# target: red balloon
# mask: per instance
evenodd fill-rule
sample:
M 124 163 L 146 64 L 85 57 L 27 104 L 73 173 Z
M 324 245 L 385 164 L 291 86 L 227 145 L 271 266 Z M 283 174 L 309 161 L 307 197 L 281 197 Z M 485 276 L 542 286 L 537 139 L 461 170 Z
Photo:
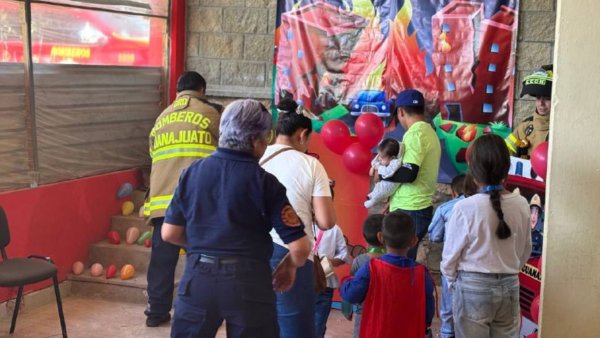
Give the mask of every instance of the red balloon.
M 354 128 L 358 138 L 363 145 L 368 148 L 371 148 L 377 145 L 381 140 L 384 134 L 384 126 L 383 122 L 380 118 L 375 115 L 371 113 L 366 113 L 368 114 L 363 114 L 356 120 Z
M 546 180 L 547 169 L 548 149 L 548 142 L 542 142 L 534 148 L 531 154 L 531 163 L 532 167 L 536 174 L 542 178 L 542 179 Z
M 539 315 L 540 299 L 540 295 L 537 295 L 533 300 L 530 307 L 530 311 L 532 318 L 533 322 L 537 324 L 539 321 Z
M 351 144 L 351 138 L 350 131 L 347 125 L 343 122 L 339 120 L 330 120 L 325 123 L 322 128 L 320 134 L 327 148 L 337 154 L 342 154 L 347 147 Z
M 357 142 L 352 144 L 344 151 L 343 155 L 343 162 L 346 168 L 350 171 L 357 174 L 364 175 L 368 175 L 369 170 L 371 165 L 372 155 L 370 149 L 366 147 L 360 143 Z

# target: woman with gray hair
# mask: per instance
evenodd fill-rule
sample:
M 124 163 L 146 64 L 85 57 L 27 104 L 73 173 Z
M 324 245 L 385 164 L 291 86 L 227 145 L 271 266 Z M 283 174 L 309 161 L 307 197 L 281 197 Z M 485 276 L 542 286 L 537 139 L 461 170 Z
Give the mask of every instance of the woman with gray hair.
M 266 149 L 271 128 L 271 116 L 263 105 L 253 100 L 237 100 L 227 106 L 221 117 L 219 148 L 210 156 L 191 165 L 182 175 L 166 215 L 161 234 L 163 240 L 187 248 L 186 266 L 179 287 L 171 333 L 171 337 L 214 337 L 221 323 L 226 320 L 228 337 L 260 337 L 275 338 L 279 335 L 278 331 L 274 289 L 279 292 L 289 289 L 294 282 L 296 269 L 304 264 L 311 250 L 309 238 L 304 234 L 304 225 L 287 199 L 285 189 L 274 176 L 263 170 L 257 162 Z M 270 234 L 273 228 L 288 246 L 290 253 L 290 263 L 282 265 L 272 273 L 269 264 L 273 249 Z

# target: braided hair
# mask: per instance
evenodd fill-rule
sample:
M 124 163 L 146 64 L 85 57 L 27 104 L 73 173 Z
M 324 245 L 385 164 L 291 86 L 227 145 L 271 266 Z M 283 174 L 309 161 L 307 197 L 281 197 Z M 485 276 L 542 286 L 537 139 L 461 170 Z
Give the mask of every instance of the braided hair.
M 499 239 L 508 239 L 511 235 L 511 230 L 505 220 L 501 205 L 500 193 L 502 189 L 501 184 L 507 176 L 510 166 L 510 157 L 509 152 L 504 140 L 500 136 L 492 134 L 488 134 L 482 136 L 475 140 L 472 150 L 469 155 L 469 173 L 478 183 L 486 186 L 482 192 L 489 193 L 492 206 L 499 220 L 498 226 L 496 230 L 496 234 Z

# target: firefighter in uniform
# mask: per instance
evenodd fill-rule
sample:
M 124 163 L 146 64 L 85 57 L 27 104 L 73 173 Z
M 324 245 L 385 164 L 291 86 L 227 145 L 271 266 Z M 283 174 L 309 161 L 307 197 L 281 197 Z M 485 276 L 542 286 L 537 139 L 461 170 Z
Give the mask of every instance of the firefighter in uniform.
M 166 209 L 170 203 L 180 175 L 192 162 L 207 157 L 214 152 L 218 143 L 221 106 L 210 103 L 204 98 L 206 83 L 203 77 L 196 72 L 185 72 L 179 77 L 177 85 L 177 99 L 159 115 L 150 134 L 150 153 L 152 164 L 149 193 L 144 208 L 144 214 L 154 227 L 150 262 L 147 275 L 148 289 L 148 305 L 145 311 L 147 327 L 154 327 L 170 320 L 170 310 L 172 306 L 175 268 L 179 257 L 179 247 L 163 241 L 160 235 Z
M 539 144 L 548 140 L 548 136 L 550 124 L 551 96 L 553 72 L 552 65 L 545 65 L 539 70 L 525 77 L 521 93 L 521 97 L 527 94 L 536 98 L 536 110 L 533 116 L 527 118 L 516 127 L 506 140 L 507 145 L 510 151 L 511 155 L 524 158 L 529 158 L 532 150 Z
M 166 214 L 162 230 L 162 240 L 188 248 L 186 266 L 178 290 L 171 333 L 172 338 L 214 338 L 222 322 L 226 321 L 227 337 L 279 338 L 274 290 L 284 292 L 293 285 L 297 268 L 303 265 L 311 251 L 311 242 L 304 232 L 304 226 L 286 196 L 286 189 L 275 177 L 264 170 L 258 163 L 267 146 L 272 123 L 271 114 L 256 100 L 237 100 L 227 106 L 221 117 L 219 148 L 205 160 L 193 163 L 182 175 Z M 275 230 L 289 249 L 289 258 L 271 271 L 269 260 L 273 252 L 270 230 Z

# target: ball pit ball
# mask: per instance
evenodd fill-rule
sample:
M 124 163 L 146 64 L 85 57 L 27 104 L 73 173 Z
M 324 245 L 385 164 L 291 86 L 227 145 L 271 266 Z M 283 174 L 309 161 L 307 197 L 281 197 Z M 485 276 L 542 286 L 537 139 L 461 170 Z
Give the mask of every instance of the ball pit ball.
M 106 279 L 114 278 L 116 275 L 117 269 L 116 265 L 112 264 L 108 266 L 106 270 Z
M 72 271 L 75 275 L 79 275 L 82 274 L 85 269 L 84 263 L 80 261 L 76 261 L 74 264 L 73 262 Z
M 135 206 L 134 206 L 133 202 L 129 201 L 125 201 L 122 205 L 121 208 L 122 214 L 123 216 L 127 216 L 131 215 L 134 211 Z
M 104 270 L 103 266 L 99 263 L 95 263 L 91 266 L 90 271 L 91 276 L 96 277 L 100 276 L 103 274 Z
M 121 269 L 120 274 L 120 278 L 123 280 L 125 280 L 133 278 L 135 274 L 135 270 L 133 266 L 130 264 L 125 264 Z
M 140 232 L 138 228 L 136 227 L 129 227 L 126 232 L 125 239 L 127 244 L 132 244 L 136 242 L 140 235 Z

